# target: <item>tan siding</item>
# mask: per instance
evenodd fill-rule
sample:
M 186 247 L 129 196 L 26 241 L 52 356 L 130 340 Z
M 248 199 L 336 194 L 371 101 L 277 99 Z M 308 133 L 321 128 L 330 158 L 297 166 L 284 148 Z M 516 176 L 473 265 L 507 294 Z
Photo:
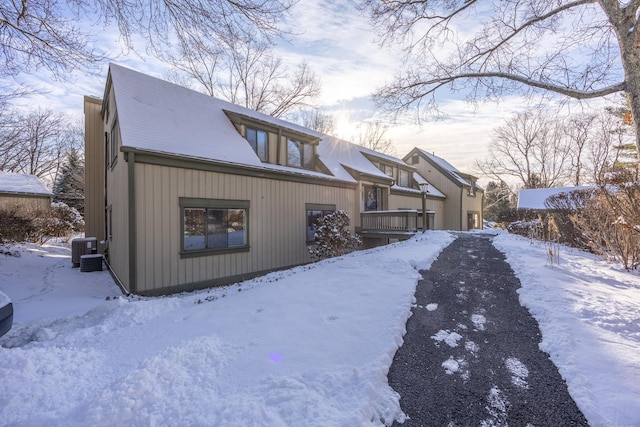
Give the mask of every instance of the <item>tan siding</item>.
M 462 188 L 457 185 L 437 169 L 430 164 L 420 155 L 419 162 L 416 166 L 419 173 L 440 191 L 447 196 L 446 202 L 444 204 L 443 220 L 442 229 L 459 230 L 465 229 L 466 225 L 462 221 L 461 214 L 462 210 L 461 201 Z
M 109 242 L 109 261 L 117 275 L 125 286 L 129 287 L 129 224 L 128 191 L 127 164 L 121 154 L 113 170 L 109 169 L 107 175 L 107 185 L 108 193 L 107 206 L 112 206 L 112 238 Z
M 43 196 L 15 195 L 13 194 L 9 195 L 2 194 L 0 197 L 0 209 L 4 209 L 9 210 L 14 209 L 18 209 L 18 214 L 21 211 L 26 212 L 43 211 L 47 211 L 51 209 L 51 198 L 45 195 Z
M 101 115 L 101 102 L 93 98 L 84 97 L 85 151 L 85 199 L 84 203 L 85 213 L 85 236 L 96 237 L 98 241 L 106 239 L 105 230 L 104 171 L 105 160 L 104 155 L 104 125 Z M 99 251 L 103 250 L 103 246 L 99 244 Z
M 136 186 L 138 241 L 137 261 L 138 265 L 138 291 L 140 292 L 267 270 L 305 263 L 310 261 L 306 248 L 306 203 L 333 204 L 339 209 L 344 209 L 353 217 L 355 213 L 353 207 L 356 203 L 353 189 L 336 188 L 270 179 L 197 171 L 145 164 L 136 164 Z M 251 251 L 247 252 L 180 259 L 180 252 L 179 197 L 221 199 L 246 200 L 250 202 L 249 226 Z

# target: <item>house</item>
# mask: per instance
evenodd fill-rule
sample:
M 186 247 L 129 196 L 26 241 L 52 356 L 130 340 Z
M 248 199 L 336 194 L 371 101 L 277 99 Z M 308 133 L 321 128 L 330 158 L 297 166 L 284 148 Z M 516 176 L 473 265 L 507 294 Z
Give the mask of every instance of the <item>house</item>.
M 103 98 L 85 97 L 85 234 L 105 242 L 101 248 L 110 269 L 122 287 L 130 292 L 145 295 L 159 295 L 231 283 L 311 261 L 307 248 L 312 243 L 317 218 L 335 210 L 345 210 L 352 219 L 352 231 L 361 233 L 367 247 L 407 238 L 423 228 L 443 228 L 448 197 L 415 167 L 397 158 L 378 153 L 336 138 L 223 101 L 117 65 L 111 64 Z M 429 193 L 419 191 L 419 183 L 429 184 Z
M 0 171 L 0 209 L 7 210 L 17 209 L 23 211 L 45 211 L 51 209 L 51 202 L 52 194 L 40 179 L 34 175 L 16 173 Z
M 415 167 L 418 173 L 430 182 L 446 196 L 447 202 L 445 206 L 441 226 L 444 229 L 464 231 L 481 228 L 483 223 L 483 206 L 484 190 L 477 185 L 477 177 L 460 171 L 444 159 L 419 148 L 414 148 L 402 159 L 407 163 Z

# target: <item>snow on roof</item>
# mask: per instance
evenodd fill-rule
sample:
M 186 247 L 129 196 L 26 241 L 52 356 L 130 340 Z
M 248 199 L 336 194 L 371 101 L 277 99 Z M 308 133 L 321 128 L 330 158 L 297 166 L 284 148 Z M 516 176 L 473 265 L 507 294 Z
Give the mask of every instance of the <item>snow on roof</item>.
M 327 136 L 303 127 L 158 79 L 111 63 L 110 70 L 115 96 L 123 146 L 165 153 L 251 166 L 261 169 L 280 171 L 302 175 L 335 179 L 352 183 L 356 182 L 350 174 L 330 158 L 320 158 L 329 169 L 333 176 L 320 172 L 262 162 L 246 140 L 237 130 L 227 116 L 226 111 L 248 116 L 273 125 L 309 135 L 321 139 Z
M 15 173 L 0 171 L 0 192 L 11 193 L 37 194 L 48 195 L 52 194 L 37 176 L 33 175 Z
M 518 195 L 518 202 L 517 209 L 531 209 L 546 210 L 545 201 L 548 197 L 561 193 L 566 193 L 575 190 L 592 189 L 597 187 L 592 185 L 590 186 L 560 187 L 556 188 L 527 189 L 519 190 Z
M 425 157 L 429 159 L 451 175 L 454 179 L 460 183 L 460 184 L 470 186 L 470 182 L 460 176 L 462 172 L 460 171 L 444 159 L 426 151 L 421 149 L 418 149 Z
M 413 176 L 413 177 L 415 181 L 418 185 L 422 183 L 428 183 L 429 185 L 428 193 L 433 196 L 439 197 L 446 198 L 446 196 L 432 184 L 429 182 L 418 173 L 414 171 Z M 419 190 L 415 190 L 418 191 L 419 193 Z
M 326 164 L 334 175 L 339 176 L 349 173 L 341 166 L 344 166 L 364 174 L 391 180 L 392 178 L 386 175 L 362 154 L 363 147 L 357 145 L 331 136 L 324 135 L 318 147 L 318 153 L 321 161 Z
M 115 64 L 110 64 L 110 74 L 116 102 L 123 146 L 151 151 L 250 166 L 257 168 L 318 177 L 329 178 L 352 183 L 357 182 L 345 167 L 370 176 L 392 180 L 374 165 L 365 155 L 411 169 L 415 169 L 398 158 L 371 150 L 349 142 L 209 96 Z M 321 161 L 328 169 L 331 174 L 260 162 L 257 155 L 231 122 L 225 111 L 250 117 L 274 126 L 305 134 L 319 139 L 318 154 Z

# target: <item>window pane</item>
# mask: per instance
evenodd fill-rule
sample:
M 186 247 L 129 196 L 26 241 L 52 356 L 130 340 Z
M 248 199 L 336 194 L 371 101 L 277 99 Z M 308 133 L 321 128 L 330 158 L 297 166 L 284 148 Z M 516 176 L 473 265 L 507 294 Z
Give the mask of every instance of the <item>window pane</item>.
M 257 147 L 256 152 L 261 161 L 267 161 L 268 156 L 267 149 L 267 145 L 268 135 L 266 131 L 257 131 L 257 136 L 256 143 Z
M 310 144 L 304 144 L 303 147 L 303 156 L 304 162 L 303 167 L 307 169 L 314 169 L 314 146 Z
M 253 150 L 257 153 L 257 131 L 254 129 L 250 128 L 246 128 L 246 138 Z
M 364 211 L 378 211 L 378 193 L 377 188 L 371 186 L 365 186 L 364 189 Z
M 200 209 L 184 208 L 184 250 L 190 250 L 205 249 L 206 245 L 205 232 L 206 218 L 204 209 Z
M 287 141 L 287 163 L 289 166 L 302 167 L 302 155 L 301 148 L 302 144 L 300 142 L 289 139 Z
M 227 209 L 207 209 L 207 248 L 224 248 L 228 246 L 227 225 Z
M 317 221 L 321 218 L 334 212 L 333 210 L 307 210 L 307 241 L 313 241 L 315 238 L 315 233 L 317 229 Z
M 409 172 L 404 170 L 400 170 L 399 181 L 399 185 L 402 187 L 410 187 L 409 180 Z
M 228 233 L 228 246 L 230 247 L 247 245 L 246 220 L 246 211 L 243 209 L 228 209 L 228 223 L 227 227 Z

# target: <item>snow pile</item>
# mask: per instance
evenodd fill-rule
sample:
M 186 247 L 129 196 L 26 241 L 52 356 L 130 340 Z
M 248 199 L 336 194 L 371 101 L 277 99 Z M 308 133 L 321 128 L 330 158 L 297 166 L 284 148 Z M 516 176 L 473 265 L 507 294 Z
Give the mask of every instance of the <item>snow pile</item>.
M 640 332 L 640 275 L 636 272 L 626 272 L 617 265 L 605 262 L 593 255 L 570 248 L 563 249 L 559 265 L 548 265 L 544 243 L 533 243 L 528 239 L 503 233 L 494 238 L 494 245 L 507 255 L 507 260 L 522 283 L 519 293 L 521 302 L 538 321 L 543 337 L 540 347 L 547 352 L 567 383 L 569 392 L 592 425 L 621 425 L 637 423 L 640 419 Z
M 174 425 L 275 426 L 380 425 L 403 420 L 398 394 L 389 387 L 386 376 L 396 350 L 401 345 L 419 274 L 415 268 L 427 268 L 453 237 L 447 232 L 428 232 L 409 241 L 275 273 L 233 286 L 161 298 L 114 297 L 118 293 L 107 272 L 82 273 L 71 268 L 69 248 L 61 245 L 44 247 L 24 246 L 20 258 L 4 257 L 0 289 L 13 298 L 16 311 L 15 328 L 0 340 L 0 420 L 0 424 L 63 426 L 98 425 Z

